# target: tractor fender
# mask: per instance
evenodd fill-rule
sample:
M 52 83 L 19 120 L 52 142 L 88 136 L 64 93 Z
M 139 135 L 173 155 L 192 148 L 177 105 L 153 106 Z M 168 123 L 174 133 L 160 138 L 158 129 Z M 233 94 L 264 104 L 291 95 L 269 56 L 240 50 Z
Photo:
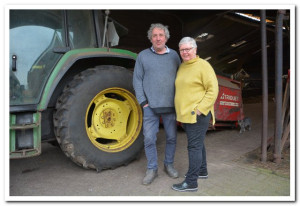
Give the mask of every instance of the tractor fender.
M 85 59 L 98 58 L 96 59 L 103 58 L 101 59 L 107 58 L 122 59 L 129 64 L 134 63 L 137 56 L 137 54 L 126 50 L 118 49 L 97 48 L 96 48 L 90 49 L 80 49 L 72 50 L 64 54 L 63 56 L 56 65 L 49 77 L 41 96 L 41 100 L 37 108 L 38 111 L 42 111 L 46 109 L 53 94 L 56 88 L 64 76 L 77 61 Z M 127 67 L 123 65 L 119 65 L 119 66 Z

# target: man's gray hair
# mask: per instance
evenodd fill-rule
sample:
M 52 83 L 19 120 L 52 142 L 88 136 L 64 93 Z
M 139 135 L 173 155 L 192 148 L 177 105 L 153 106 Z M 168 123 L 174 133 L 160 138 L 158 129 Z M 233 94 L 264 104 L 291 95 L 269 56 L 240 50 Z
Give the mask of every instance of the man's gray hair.
M 154 23 L 156 24 L 151 24 L 151 25 L 148 31 L 148 38 L 151 42 L 152 36 L 152 32 L 154 28 L 158 28 L 164 30 L 167 41 L 170 37 L 170 34 L 168 28 L 168 26 L 163 25 L 159 23 Z
M 190 37 L 184 37 L 180 40 L 179 44 L 179 48 L 182 44 L 190 44 L 193 48 L 197 48 L 197 45 L 195 39 Z

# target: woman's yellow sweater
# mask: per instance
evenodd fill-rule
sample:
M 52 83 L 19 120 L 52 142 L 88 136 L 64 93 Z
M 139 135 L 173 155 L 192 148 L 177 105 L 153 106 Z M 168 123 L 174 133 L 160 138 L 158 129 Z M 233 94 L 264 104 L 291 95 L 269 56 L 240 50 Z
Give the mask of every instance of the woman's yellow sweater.
M 218 92 L 219 90 L 218 85 L 218 81 L 215 73 L 213 69 L 210 64 L 206 61 L 202 59 L 197 56 L 197 57 L 181 64 L 177 73 L 175 84 L 176 89 L 175 96 L 175 106 L 177 118 L 177 121 L 184 123 L 197 123 L 197 115 L 196 111 L 197 109 L 205 116 L 211 111 L 212 116 L 213 120 L 213 124 L 215 123 L 214 110 L 214 104 L 217 98 Z

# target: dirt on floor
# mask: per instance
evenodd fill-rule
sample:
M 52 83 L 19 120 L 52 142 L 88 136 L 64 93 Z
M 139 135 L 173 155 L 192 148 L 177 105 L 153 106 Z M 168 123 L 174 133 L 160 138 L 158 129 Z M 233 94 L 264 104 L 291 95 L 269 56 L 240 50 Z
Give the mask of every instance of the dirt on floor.
M 266 163 L 261 161 L 262 156 L 261 152 L 261 148 L 258 148 L 248 153 L 241 157 L 238 161 L 242 162 L 249 165 L 249 164 L 259 169 L 267 170 L 267 171 L 277 175 L 285 177 L 290 178 L 290 147 L 286 146 L 283 150 L 281 154 L 281 162 L 279 163 L 275 163 L 274 160 L 274 148 L 272 145 L 267 151 L 267 159 Z
M 246 164 L 250 164 L 255 167 L 260 169 L 267 170 L 272 173 L 289 178 L 290 176 L 290 152 L 289 141 L 285 142 L 285 146 L 282 151 L 281 156 L 281 162 L 279 163 L 275 163 L 274 160 L 274 145 L 270 145 L 268 148 L 267 153 L 267 159 L 266 163 L 261 161 L 262 156 L 261 152 L 261 148 L 258 148 L 252 151 L 247 153 L 238 160 Z M 261 103 L 262 101 L 262 96 L 260 95 L 255 95 L 255 96 L 243 98 L 243 102 L 244 104 Z M 274 94 L 269 94 L 268 99 L 269 103 L 274 102 Z

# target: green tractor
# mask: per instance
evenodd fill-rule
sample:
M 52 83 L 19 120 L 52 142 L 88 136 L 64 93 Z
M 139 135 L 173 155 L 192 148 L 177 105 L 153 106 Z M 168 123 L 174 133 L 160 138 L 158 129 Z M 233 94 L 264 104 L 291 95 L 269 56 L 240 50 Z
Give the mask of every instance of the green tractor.
M 9 11 L 10 40 L 9 44 L 10 66 L 10 159 L 31 157 L 41 154 L 41 142 L 57 142 L 63 151 L 73 162 L 85 168 L 99 171 L 125 165 L 137 158 L 143 148 L 142 125 L 142 111 L 135 97 L 132 82 L 132 74 L 135 61 L 137 55 L 129 51 L 113 48 L 118 42 L 118 38 L 126 33 L 126 29 L 108 16 L 109 11 L 91 10 L 23 10 L 18 9 Z

